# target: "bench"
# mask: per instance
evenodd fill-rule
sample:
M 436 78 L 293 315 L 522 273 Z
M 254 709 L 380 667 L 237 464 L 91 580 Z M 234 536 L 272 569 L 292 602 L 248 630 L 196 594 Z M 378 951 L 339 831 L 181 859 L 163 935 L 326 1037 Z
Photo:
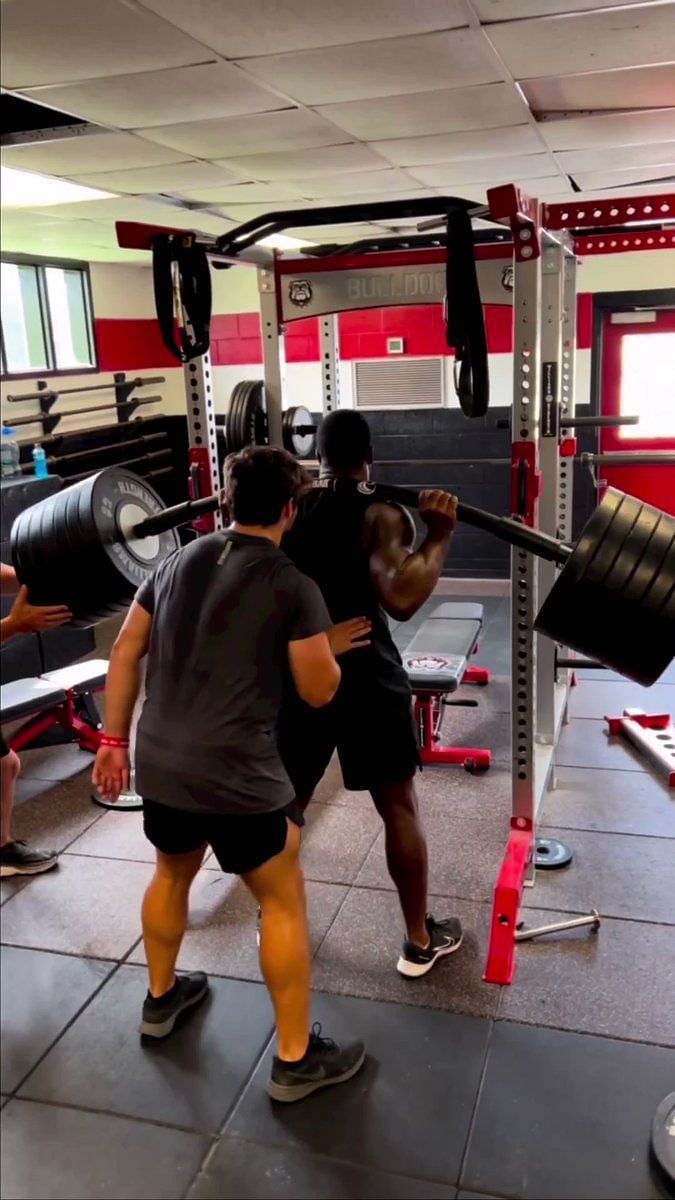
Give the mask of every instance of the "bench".
M 449 701 L 446 697 L 456 691 L 460 684 L 469 683 L 485 686 L 491 677 L 487 669 L 467 665 L 469 660 L 476 651 L 483 620 L 483 606 L 479 604 L 446 602 L 440 605 L 424 623 L 411 641 L 402 657 L 414 694 L 415 716 L 419 733 L 422 764 L 459 764 L 472 773 L 487 771 L 491 762 L 490 750 L 440 745 L 440 732 L 444 707 L 449 705 L 474 706 L 476 701 Z
M 59 726 L 83 749 L 93 752 L 97 750 L 100 737 L 100 718 L 91 694 L 105 688 L 108 664 L 106 660 L 97 659 L 73 664 L 35 677 L 15 680 L 0 687 L 0 707 L 3 724 L 18 721 L 24 722 L 7 740 L 11 749 L 19 751 L 35 744 L 50 729 Z

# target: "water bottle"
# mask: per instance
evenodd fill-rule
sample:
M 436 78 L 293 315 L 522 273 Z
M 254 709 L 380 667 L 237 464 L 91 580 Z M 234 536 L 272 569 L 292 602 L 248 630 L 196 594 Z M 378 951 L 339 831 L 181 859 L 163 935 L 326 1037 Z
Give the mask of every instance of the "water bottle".
M 35 479 L 43 479 L 49 476 L 46 454 L 44 449 L 38 442 L 33 447 L 32 455 L 34 466 Z
M 2 478 L 9 478 L 21 476 L 20 459 L 20 447 L 15 439 L 13 430 L 9 427 L 3 425 L 1 439 L 1 455 L 0 462 Z

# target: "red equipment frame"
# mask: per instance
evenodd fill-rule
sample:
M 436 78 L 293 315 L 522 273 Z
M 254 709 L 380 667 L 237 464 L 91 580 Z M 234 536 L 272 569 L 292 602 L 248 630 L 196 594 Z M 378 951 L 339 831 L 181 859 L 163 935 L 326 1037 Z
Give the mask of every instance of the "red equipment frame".
M 72 735 L 72 740 L 78 743 L 81 749 L 95 753 L 99 746 L 102 734 L 100 729 L 96 729 L 77 712 L 77 700 L 81 698 L 81 693 L 76 693 L 74 689 L 66 689 L 64 701 L 49 707 L 31 717 L 9 737 L 8 742 L 11 749 L 17 752 L 31 745 L 40 736 L 57 725 Z M 90 689 L 92 693 L 104 691 L 104 685 Z
M 445 692 L 414 692 L 414 713 L 420 741 L 420 755 L 423 765 L 459 765 L 472 772 L 488 770 L 491 764 L 491 751 L 485 748 L 463 747 L 440 745 L 440 731 L 443 715 Z M 466 667 L 461 683 L 485 686 L 490 682 L 491 674 L 488 669 L 475 666 Z M 453 706 L 451 701 L 446 707 Z

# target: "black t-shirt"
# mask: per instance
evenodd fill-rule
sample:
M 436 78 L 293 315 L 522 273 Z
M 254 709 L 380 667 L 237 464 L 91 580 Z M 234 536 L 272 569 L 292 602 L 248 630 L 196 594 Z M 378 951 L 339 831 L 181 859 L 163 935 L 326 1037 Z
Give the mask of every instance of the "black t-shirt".
M 309 492 L 300 502 L 297 519 L 283 542 L 283 549 L 299 569 L 318 584 L 332 619 L 336 623 L 355 617 L 365 616 L 372 621 L 371 646 L 345 654 L 340 660 L 342 672 L 341 694 L 356 688 L 361 696 L 367 691 L 374 695 L 381 686 L 405 694 L 411 693 L 408 678 L 390 631 L 388 617 L 383 609 L 370 573 L 370 554 L 364 538 L 364 524 L 367 511 L 377 499 L 351 488 L 337 491 L 317 488 Z
M 137 790 L 146 797 L 187 811 L 244 814 L 272 811 L 289 803 L 294 795 L 276 749 L 275 730 L 288 667 L 288 641 L 305 639 L 329 629 L 332 623 L 319 590 L 272 541 L 227 531 L 199 538 L 169 557 L 139 590 L 135 599 L 153 618 L 147 665 L 146 697 L 137 730 L 135 760 Z

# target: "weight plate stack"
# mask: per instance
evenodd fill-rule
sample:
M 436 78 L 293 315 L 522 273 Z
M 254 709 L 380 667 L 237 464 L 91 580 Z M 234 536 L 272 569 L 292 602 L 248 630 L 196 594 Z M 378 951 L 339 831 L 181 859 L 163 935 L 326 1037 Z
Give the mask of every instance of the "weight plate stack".
M 226 439 L 228 453 L 237 452 L 252 444 L 265 445 L 268 440 L 264 385 L 262 381 L 240 381 L 235 387 L 231 395 L 226 425 Z
M 286 450 L 301 459 L 306 459 L 314 456 L 316 443 L 315 432 L 315 421 L 307 408 L 300 406 L 294 406 L 284 411 L 282 418 L 283 444 Z
M 675 655 L 675 518 L 610 488 L 589 520 L 537 616 L 534 628 L 548 636 L 648 687 L 657 680 Z

